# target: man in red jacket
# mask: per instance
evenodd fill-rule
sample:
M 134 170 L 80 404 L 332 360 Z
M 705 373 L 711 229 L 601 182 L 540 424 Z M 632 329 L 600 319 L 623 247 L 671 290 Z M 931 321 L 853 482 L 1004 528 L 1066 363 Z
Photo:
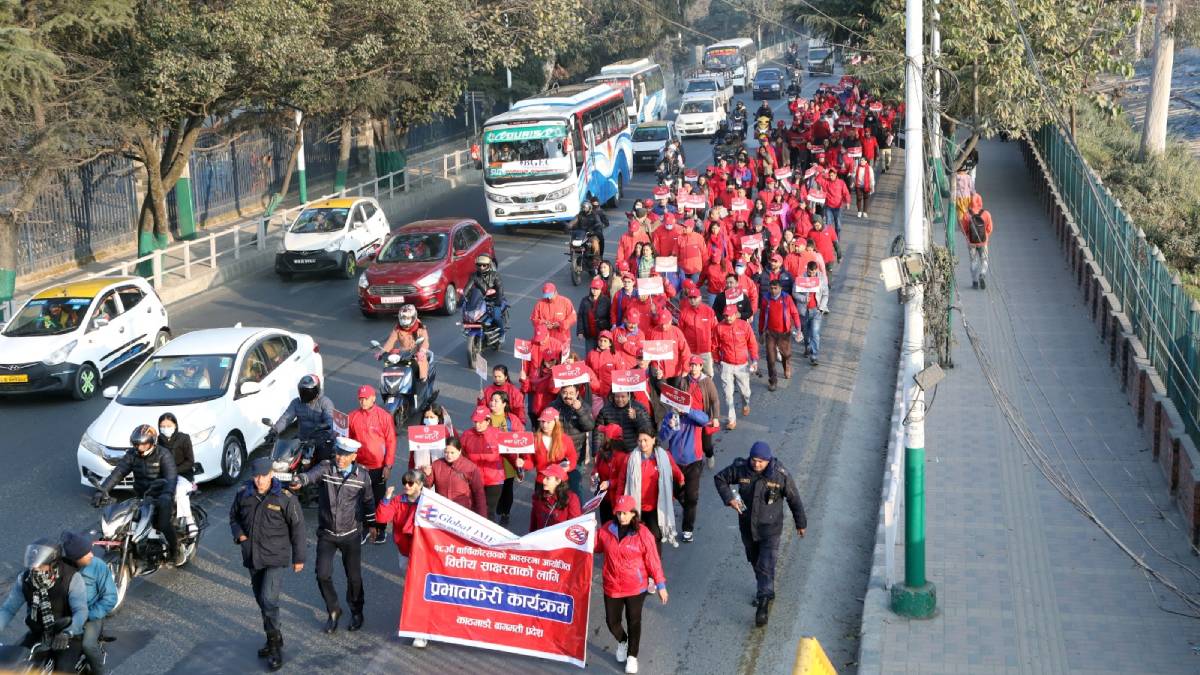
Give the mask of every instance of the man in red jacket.
M 677 385 L 679 379 L 686 371 L 688 360 L 691 356 L 691 352 L 685 336 L 680 329 L 672 324 L 672 315 L 668 310 L 659 314 L 657 318 L 657 326 L 648 331 L 646 340 L 670 340 L 674 346 L 671 358 L 658 364 L 663 373 L 662 378 L 667 380 L 673 386 Z
M 383 500 L 395 456 L 396 438 L 394 422 L 391 415 L 375 405 L 376 391 L 369 385 L 361 385 L 357 394 L 359 407 L 348 415 L 348 437 L 360 443 L 356 462 L 367 470 L 370 477 L 375 504 Z M 362 536 L 362 544 L 370 537 L 370 530 L 375 529 L 374 544 L 386 543 L 387 520 L 378 520 L 367 523 Z
M 777 356 L 783 367 L 783 379 L 790 379 L 791 372 L 790 361 L 791 344 L 790 339 L 793 333 L 798 335 L 801 323 L 798 310 L 791 296 L 783 292 L 781 279 L 777 278 L 769 280 L 769 290 L 762 300 L 763 305 L 758 320 L 759 337 L 764 339 L 768 369 L 768 391 L 775 391 L 777 387 Z
M 702 301 L 702 294 L 699 288 L 692 286 L 686 290 L 687 301 L 680 308 L 680 329 L 693 355 L 701 357 L 703 361 L 703 372 L 713 378 L 713 338 L 718 321 L 715 313 L 711 306 Z
M 845 182 L 838 177 L 837 170 L 831 167 L 827 172 L 827 179 L 825 193 L 825 221 L 833 226 L 834 231 L 840 235 L 840 219 L 842 208 L 850 202 L 851 196 Z
M 545 282 L 542 288 L 542 298 L 537 301 L 531 315 L 531 322 L 535 328 L 539 325 L 545 326 L 552 337 L 556 338 L 565 346 L 570 345 L 572 331 L 577 319 L 574 307 L 569 299 L 558 295 L 555 285 L 550 282 Z
M 738 306 L 729 303 L 724 310 L 724 321 L 717 325 L 714 331 L 714 344 L 716 351 L 716 359 L 721 365 L 721 379 L 728 416 L 727 429 L 732 430 L 736 428 L 737 415 L 734 405 L 734 388 L 735 382 L 741 395 L 743 404 L 741 410 L 743 416 L 750 415 L 750 387 L 749 374 L 757 370 L 757 362 L 759 347 L 749 323 L 739 317 Z
M 988 243 L 992 230 L 992 219 L 990 213 L 984 209 L 981 195 L 976 193 L 972 195 L 969 209 L 960 217 L 960 225 L 966 237 L 970 259 L 970 265 L 973 282 L 973 288 L 986 289 L 986 282 L 985 278 L 988 268 Z

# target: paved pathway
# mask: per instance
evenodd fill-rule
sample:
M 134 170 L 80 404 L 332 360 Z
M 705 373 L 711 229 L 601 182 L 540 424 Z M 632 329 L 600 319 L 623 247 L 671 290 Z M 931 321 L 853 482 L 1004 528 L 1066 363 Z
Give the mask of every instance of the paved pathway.
M 864 611 L 864 635 L 882 631 L 881 649 L 863 649 L 861 673 L 1200 673 L 1200 622 L 1171 612 L 1196 613 L 1140 569 L 1102 531 L 1053 488 L 1017 435 L 1027 429 L 1052 472 L 1062 475 L 1099 519 L 1144 561 L 1194 597 L 1200 589 L 1200 559 L 1192 555 L 1182 530 L 1183 518 L 1166 493 L 1165 482 L 1144 441 L 1053 238 L 1044 211 L 1032 196 L 1030 179 L 1016 144 L 986 143 L 976 183 L 996 224 L 987 291 L 971 290 L 965 247 L 958 237 L 960 302 L 964 317 L 979 339 L 976 353 L 961 322 L 955 320 L 955 367 L 941 384 L 927 421 L 927 575 L 937 587 L 939 613 L 930 621 L 909 621 L 889 612 L 875 592 Z M 981 355 L 1002 394 L 1014 404 L 1015 416 L 1006 417 L 981 365 Z M 903 533 L 899 534 L 896 555 L 903 578 Z

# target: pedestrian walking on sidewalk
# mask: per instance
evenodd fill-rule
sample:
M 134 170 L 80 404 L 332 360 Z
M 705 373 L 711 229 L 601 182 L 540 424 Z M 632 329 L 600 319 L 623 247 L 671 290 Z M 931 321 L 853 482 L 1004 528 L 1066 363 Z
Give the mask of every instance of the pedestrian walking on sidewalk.
M 973 288 L 986 289 L 986 276 L 988 269 L 988 245 L 993 228 L 991 214 L 983 208 L 982 196 L 976 193 L 971 196 L 971 203 L 969 209 L 961 216 L 960 225 L 966 237 L 969 254 Z
M 791 339 L 794 335 L 799 340 L 801 322 L 801 318 L 794 301 L 790 295 L 784 293 L 781 280 L 777 278 L 770 281 L 768 285 L 768 292 L 764 297 L 762 310 L 759 315 L 758 323 L 759 337 L 764 341 L 768 370 L 768 391 L 775 391 L 778 383 L 777 370 L 777 362 L 782 364 L 783 378 L 790 379 L 791 373 L 790 357 L 791 353 Z
M 791 511 L 797 533 L 801 538 L 805 535 L 807 524 L 804 509 L 793 479 L 780 460 L 774 457 L 768 444 L 758 440 L 751 447 L 748 458 L 739 458 L 714 476 L 714 483 L 722 501 L 738 513 L 739 530 L 747 559 L 752 566 L 756 577 L 755 622 L 758 627 L 766 625 L 774 595 L 774 581 L 778 548 L 783 529 L 785 503 Z
M 857 211 L 857 215 L 860 219 L 869 217 L 868 213 L 870 198 L 875 189 L 875 176 L 873 168 L 864 155 L 858 159 L 852 174 Z
M 829 289 L 827 277 L 821 274 L 815 261 L 809 261 L 805 275 L 796 284 L 797 305 L 801 308 L 802 328 L 805 344 L 805 354 L 809 357 L 811 366 L 819 365 L 820 336 L 824 315 L 828 313 L 828 303 Z
M 955 188 L 954 195 L 957 213 L 961 215 L 967 212 L 970 206 L 971 198 L 975 191 L 974 180 L 967 166 L 965 164 L 957 170 L 955 177 Z
M 601 526 L 597 534 L 595 553 L 604 556 L 602 576 L 606 622 L 610 632 L 617 641 L 616 660 L 625 664 L 625 673 L 637 673 L 641 631 L 641 616 L 648 585 L 653 582 L 655 591 L 664 606 L 668 601 L 664 572 L 653 534 L 640 522 L 638 500 L 627 494 L 617 498 L 614 507 L 615 517 Z
M 720 397 L 713 379 L 705 372 L 703 359 L 694 354 L 689 361 L 688 372 L 683 381 L 681 388 L 689 393 L 691 407 L 702 410 L 709 418 L 709 422 L 704 428 L 702 436 L 702 448 L 709 468 L 715 467 L 713 436 L 720 428 Z
M 361 568 L 361 549 L 367 524 L 375 521 L 375 504 L 368 471 L 356 462 L 359 442 L 340 436 L 335 443 L 335 456 L 333 460 L 325 460 L 309 471 L 298 475 L 291 486 L 295 491 L 308 484 L 316 484 L 319 500 L 316 580 L 328 613 L 325 631 L 328 635 L 336 632 L 342 612 L 332 577 L 333 557 L 340 552 L 347 581 L 347 599 L 351 612 L 350 631 L 358 631 L 363 625 L 364 597 Z
M 251 464 L 252 479 L 242 485 L 231 505 L 229 520 L 234 541 L 240 548 L 244 567 L 250 570 L 252 587 L 262 618 L 267 643 L 258 652 L 259 658 L 267 658 L 269 670 L 276 671 L 283 666 L 279 595 L 283 570 L 290 565 L 296 574 L 304 569 L 306 545 L 304 517 L 298 500 L 273 477 L 272 463 L 269 457 L 261 457 Z
M 686 414 L 673 410 L 665 416 L 659 432 L 660 443 L 670 452 L 672 458 L 683 474 L 683 485 L 679 500 L 683 507 L 681 539 L 682 543 L 692 543 L 698 506 L 701 478 L 705 462 L 703 439 L 710 418 L 701 409 L 692 406 Z
M 759 347 L 752 328 L 748 322 L 739 317 L 738 305 L 732 303 L 725 306 L 723 314 L 724 320 L 714 328 L 714 342 L 717 359 L 721 366 L 721 379 L 728 416 L 727 429 L 732 430 L 736 428 L 737 414 L 734 405 L 734 392 L 735 382 L 742 399 L 741 415 L 747 417 L 750 413 L 750 398 L 751 394 L 749 376 L 751 372 L 756 372 Z

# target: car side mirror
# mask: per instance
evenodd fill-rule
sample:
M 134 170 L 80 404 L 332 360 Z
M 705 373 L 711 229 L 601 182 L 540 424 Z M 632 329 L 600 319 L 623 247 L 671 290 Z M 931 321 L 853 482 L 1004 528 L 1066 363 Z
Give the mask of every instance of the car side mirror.
M 108 319 L 104 317 L 97 317 L 93 319 L 92 324 L 93 329 L 97 329 L 102 328 L 106 326 L 110 323 Z
M 118 386 L 110 386 L 105 388 L 102 392 L 102 396 L 107 399 L 114 399 L 118 393 Z
M 381 343 L 377 340 L 371 340 L 370 343 L 371 346 L 378 349 L 381 349 Z
M 239 394 L 242 396 L 247 396 L 258 393 L 262 390 L 261 384 L 257 382 L 248 381 L 242 383 L 239 387 Z

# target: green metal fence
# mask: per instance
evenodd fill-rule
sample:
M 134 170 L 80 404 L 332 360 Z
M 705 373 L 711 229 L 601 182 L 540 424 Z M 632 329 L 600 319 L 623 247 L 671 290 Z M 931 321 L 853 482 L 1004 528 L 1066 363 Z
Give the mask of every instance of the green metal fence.
M 1147 240 L 1145 235 L 1070 143 L 1058 125 L 1047 125 L 1032 137 L 1049 168 L 1055 184 L 1136 335 L 1145 347 L 1149 359 L 1164 381 L 1169 397 L 1183 418 L 1188 433 L 1200 444 L 1200 386 L 1197 379 L 1200 368 L 1200 304 L 1189 297 L 1179 276 L 1167 264 L 1161 251 Z

